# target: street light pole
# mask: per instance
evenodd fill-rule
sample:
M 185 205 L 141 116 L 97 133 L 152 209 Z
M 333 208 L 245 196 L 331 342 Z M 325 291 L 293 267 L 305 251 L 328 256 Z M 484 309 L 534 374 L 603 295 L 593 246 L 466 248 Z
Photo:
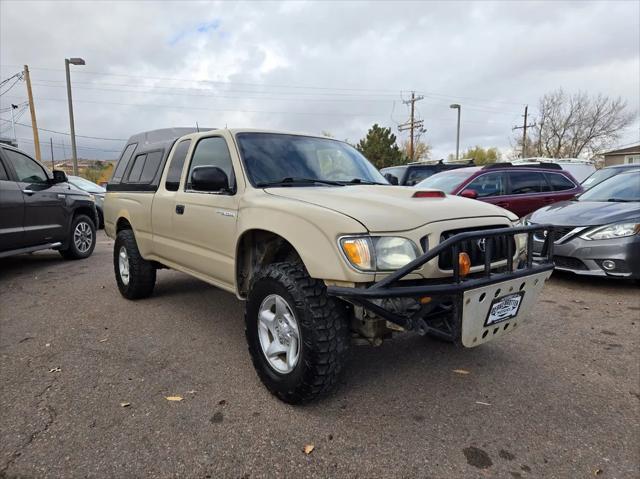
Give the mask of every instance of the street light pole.
M 81 58 L 71 58 L 69 59 L 65 59 L 65 64 L 67 88 L 70 125 L 72 151 L 73 171 L 74 176 L 78 176 L 77 150 L 76 148 L 75 131 L 72 98 L 70 76 L 70 64 L 77 65 L 85 65 L 85 61 Z
M 456 146 L 456 160 L 459 160 L 459 155 L 460 133 L 460 127 L 461 109 L 461 105 L 459 104 L 451 104 L 450 107 L 452 109 L 456 109 L 457 111 L 457 125 Z

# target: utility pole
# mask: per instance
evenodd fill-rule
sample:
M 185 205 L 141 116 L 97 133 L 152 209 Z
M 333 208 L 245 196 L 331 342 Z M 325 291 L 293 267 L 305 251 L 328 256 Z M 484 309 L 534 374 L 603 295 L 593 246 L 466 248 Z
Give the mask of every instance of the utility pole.
M 54 155 L 52 138 L 50 136 L 50 148 L 51 156 L 52 168 L 52 172 L 55 168 Z
M 526 140 L 527 128 L 535 127 L 537 124 L 528 124 L 528 105 L 526 105 L 525 108 L 523 117 L 524 121 L 522 126 L 517 126 L 513 127 L 513 130 L 523 129 L 522 150 L 522 159 L 526 158 L 527 152 Z
M 456 145 L 456 161 L 459 160 L 459 156 L 460 134 L 460 129 L 461 109 L 461 105 L 459 104 L 451 104 L 450 107 L 452 109 L 456 109 L 457 111 L 457 124 Z
M 35 107 L 34 103 L 29 70 L 28 65 L 24 65 L 24 70 L 25 80 L 27 88 L 28 99 L 30 111 L 34 142 L 34 147 L 36 159 L 41 162 L 41 157 L 39 137 L 36 116 Z
M 415 120 L 415 103 L 423 99 L 423 96 L 416 96 L 412 91 L 410 100 L 403 101 L 404 104 L 410 104 L 410 120 L 398 126 L 398 131 L 403 131 L 410 130 L 410 135 L 409 158 L 412 162 L 414 159 L 414 154 L 415 130 L 418 129 L 421 133 L 423 130 L 424 120 Z
M 15 119 L 14 110 L 18 108 L 18 105 L 12 104 L 11 105 L 11 120 L 13 135 L 13 137 L 17 145 L 17 139 L 15 127 Z
M 74 177 L 78 175 L 77 152 L 76 146 L 75 131 L 72 98 L 70 76 L 70 71 L 69 64 L 78 65 L 85 65 L 85 61 L 81 58 L 73 58 L 67 59 L 66 57 L 65 62 L 66 78 L 68 99 L 68 103 L 70 123 L 71 141 L 72 151 L 73 173 Z

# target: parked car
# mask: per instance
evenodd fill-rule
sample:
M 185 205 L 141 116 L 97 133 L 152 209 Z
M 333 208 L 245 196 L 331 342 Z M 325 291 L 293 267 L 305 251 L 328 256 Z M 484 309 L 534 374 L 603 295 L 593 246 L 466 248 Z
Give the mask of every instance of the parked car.
M 513 166 L 509 163 L 496 163 L 480 167 L 463 168 L 436 174 L 419 183 L 416 188 L 431 188 L 441 190 L 449 194 L 458 195 L 491 203 L 506 209 L 521 217 L 546 205 L 560 201 L 571 199 L 583 190 L 572 176 L 558 166 L 551 164 L 541 165 L 537 167 L 521 166 Z
M 468 160 L 461 162 L 450 162 L 446 163 L 442 160 L 435 162 L 424 162 L 412 163 L 405 165 L 383 168 L 380 171 L 390 183 L 394 185 L 413 186 L 425 179 L 437 173 L 444 171 L 476 165 L 473 160 Z
M 115 240 L 113 254 L 115 281 L 122 296 L 134 300 L 152 295 L 158 268 L 167 267 L 184 272 L 246 299 L 245 332 L 254 366 L 265 386 L 280 399 L 293 404 L 312 400 L 334 388 L 343 369 L 352 338 L 379 344 L 395 332 L 412 331 L 473 347 L 504 335 L 522 324 L 554 266 L 549 262 L 532 260 L 532 251 L 527 251 L 522 232 L 544 231 L 545 227 L 512 227 L 519 218 L 507 211 L 489 204 L 432 191 L 393 187 L 354 147 L 334 139 L 256 130 L 224 129 L 202 132 L 169 129 L 138 134 L 129 139 L 108 185 L 105 201 L 105 232 Z
M 97 227 L 101 230 L 104 226 L 104 215 L 103 211 L 104 203 L 104 196 L 106 192 L 105 188 L 84 178 L 77 176 L 68 176 L 68 183 L 73 186 L 90 194 L 94 197 L 98 216 L 98 222 Z
M 94 199 L 87 193 L 70 187 L 65 172 L 56 170 L 52 173 L 41 164 L 19 149 L 2 144 L 0 148 L 0 257 L 49 249 L 56 249 L 64 257 L 70 259 L 81 259 L 90 256 L 95 246 L 97 214 Z
M 616 175 L 627 171 L 640 169 L 640 164 L 624 164 L 620 165 L 614 165 L 597 170 L 583 181 L 581 185 L 586 191 L 609 178 Z
M 640 168 L 610 177 L 582 194 L 574 201 L 561 202 L 541 209 L 526 217 L 522 222 L 527 225 L 544 224 L 551 224 L 555 226 L 553 233 L 554 247 L 554 259 L 557 269 L 569 271 L 577 274 L 631 278 L 640 279 Z M 544 235 L 534 234 L 534 250 L 538 253 L 543 250 Z
M 564 170 L 570 173 L 575 180 L 580 183 L 594 172 L 596 171 L 594 162 L 590 160 L 575 158 L 560 158 L 560 159 L 540 157 L 533 157 L 524 159 L 514 160 L 510 163 L 520 166 L 538 166 L 542 165 L 555 164 Z

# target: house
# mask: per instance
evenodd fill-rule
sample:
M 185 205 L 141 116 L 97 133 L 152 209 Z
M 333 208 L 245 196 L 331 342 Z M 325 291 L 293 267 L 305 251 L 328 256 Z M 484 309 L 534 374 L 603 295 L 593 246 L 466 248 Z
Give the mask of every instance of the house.
M 604 166 L 608 166 L 624 164 L 640 164 L 640 144 L 636 144 L 636 145 L 629 147 L 609 151 L 604 153 Z

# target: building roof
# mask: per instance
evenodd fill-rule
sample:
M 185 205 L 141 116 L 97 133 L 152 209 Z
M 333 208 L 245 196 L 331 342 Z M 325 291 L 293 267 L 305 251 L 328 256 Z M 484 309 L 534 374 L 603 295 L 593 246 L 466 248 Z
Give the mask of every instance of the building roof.
M 603 154 L 606 156 L 610 155 L 631 154 L 636 153 L 640 153 L 640 142 L 639 144 L 632 146 L 624 148 L 608 151 Z

